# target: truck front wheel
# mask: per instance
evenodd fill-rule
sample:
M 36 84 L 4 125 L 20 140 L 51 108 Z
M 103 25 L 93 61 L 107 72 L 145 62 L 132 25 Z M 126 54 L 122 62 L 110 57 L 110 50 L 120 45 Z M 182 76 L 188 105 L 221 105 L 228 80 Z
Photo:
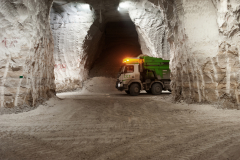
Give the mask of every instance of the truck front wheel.
M 160 95 L 162 92 L 162 85 L 158 83 L 156 83 L 152 85 L 151 91 L 153 95 Z
M 130 88 L 130 95 L 134 96 L 138 96 L 140 93 L 140 86 L 137 84 L 135 83 L 131 85 Z

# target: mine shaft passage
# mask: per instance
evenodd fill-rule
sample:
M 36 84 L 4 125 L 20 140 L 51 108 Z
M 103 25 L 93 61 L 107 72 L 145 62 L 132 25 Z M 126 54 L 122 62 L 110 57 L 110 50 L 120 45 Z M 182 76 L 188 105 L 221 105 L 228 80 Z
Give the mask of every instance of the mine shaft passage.
M 136 57 L 141 54 L 142 54 L 140 45 L 138 41 L 138 35 L 135 26 L 132 21 L 120 21 L 118 22 L 108 22 L 106 25 L 104 33 L 105 38 L 105 43 L 102 49 L 102 51 L 99 57 L 94 63 L 90 71 L 89 76 L 90 78 L 95 77 L 107 77 L 116 78 L 117 76 L 118 71 L 122 64 L 122 60 L 127 57 Z

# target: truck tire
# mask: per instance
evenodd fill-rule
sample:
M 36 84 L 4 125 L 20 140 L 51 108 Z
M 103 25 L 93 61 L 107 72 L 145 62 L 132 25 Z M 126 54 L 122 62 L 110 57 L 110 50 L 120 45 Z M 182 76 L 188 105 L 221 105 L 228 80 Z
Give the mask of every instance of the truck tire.
M 125 90 L 126 93 L 129 94 L 130 94 L 130 91 L 129 90 Z
M 152 85 L 151 91 L 153 95 L 158 95 L 162 94 L 162 85 L 158 83 L 156 83 Z
M 133 96 L 138 96 L 140 93 L 140 86 L 138 84 L 134 83 L 130 86 L 130 95 Z

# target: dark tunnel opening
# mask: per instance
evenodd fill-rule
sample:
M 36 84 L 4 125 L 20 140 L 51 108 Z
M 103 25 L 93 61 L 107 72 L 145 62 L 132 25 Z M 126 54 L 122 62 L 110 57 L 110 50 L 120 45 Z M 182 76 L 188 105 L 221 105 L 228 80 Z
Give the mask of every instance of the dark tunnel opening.
M 89 78 L 98 77 L 103 77 L 116 78 L 117 76 L 118 71 L 122 64 L 122 60 L 127 57 L 136 57 L 141 54 L 142 54 L 141 47 L 138 40 L 138 36 L 134 23 L 131 21 L 121 21 L 117 22 L 108 22 L 106 25 L 104 33 L 105 41 L 104 46 L 101 53 L 94 63 L 89 73 Z

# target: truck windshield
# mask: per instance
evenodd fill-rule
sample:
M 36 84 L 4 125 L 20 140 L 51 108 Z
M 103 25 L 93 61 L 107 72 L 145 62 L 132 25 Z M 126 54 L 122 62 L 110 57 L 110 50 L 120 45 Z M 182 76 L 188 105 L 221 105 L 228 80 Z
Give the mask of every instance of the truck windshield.
M 133 73 L 134 71 L 134 65 L 126 65 L 124 72 L 125 73 Z

